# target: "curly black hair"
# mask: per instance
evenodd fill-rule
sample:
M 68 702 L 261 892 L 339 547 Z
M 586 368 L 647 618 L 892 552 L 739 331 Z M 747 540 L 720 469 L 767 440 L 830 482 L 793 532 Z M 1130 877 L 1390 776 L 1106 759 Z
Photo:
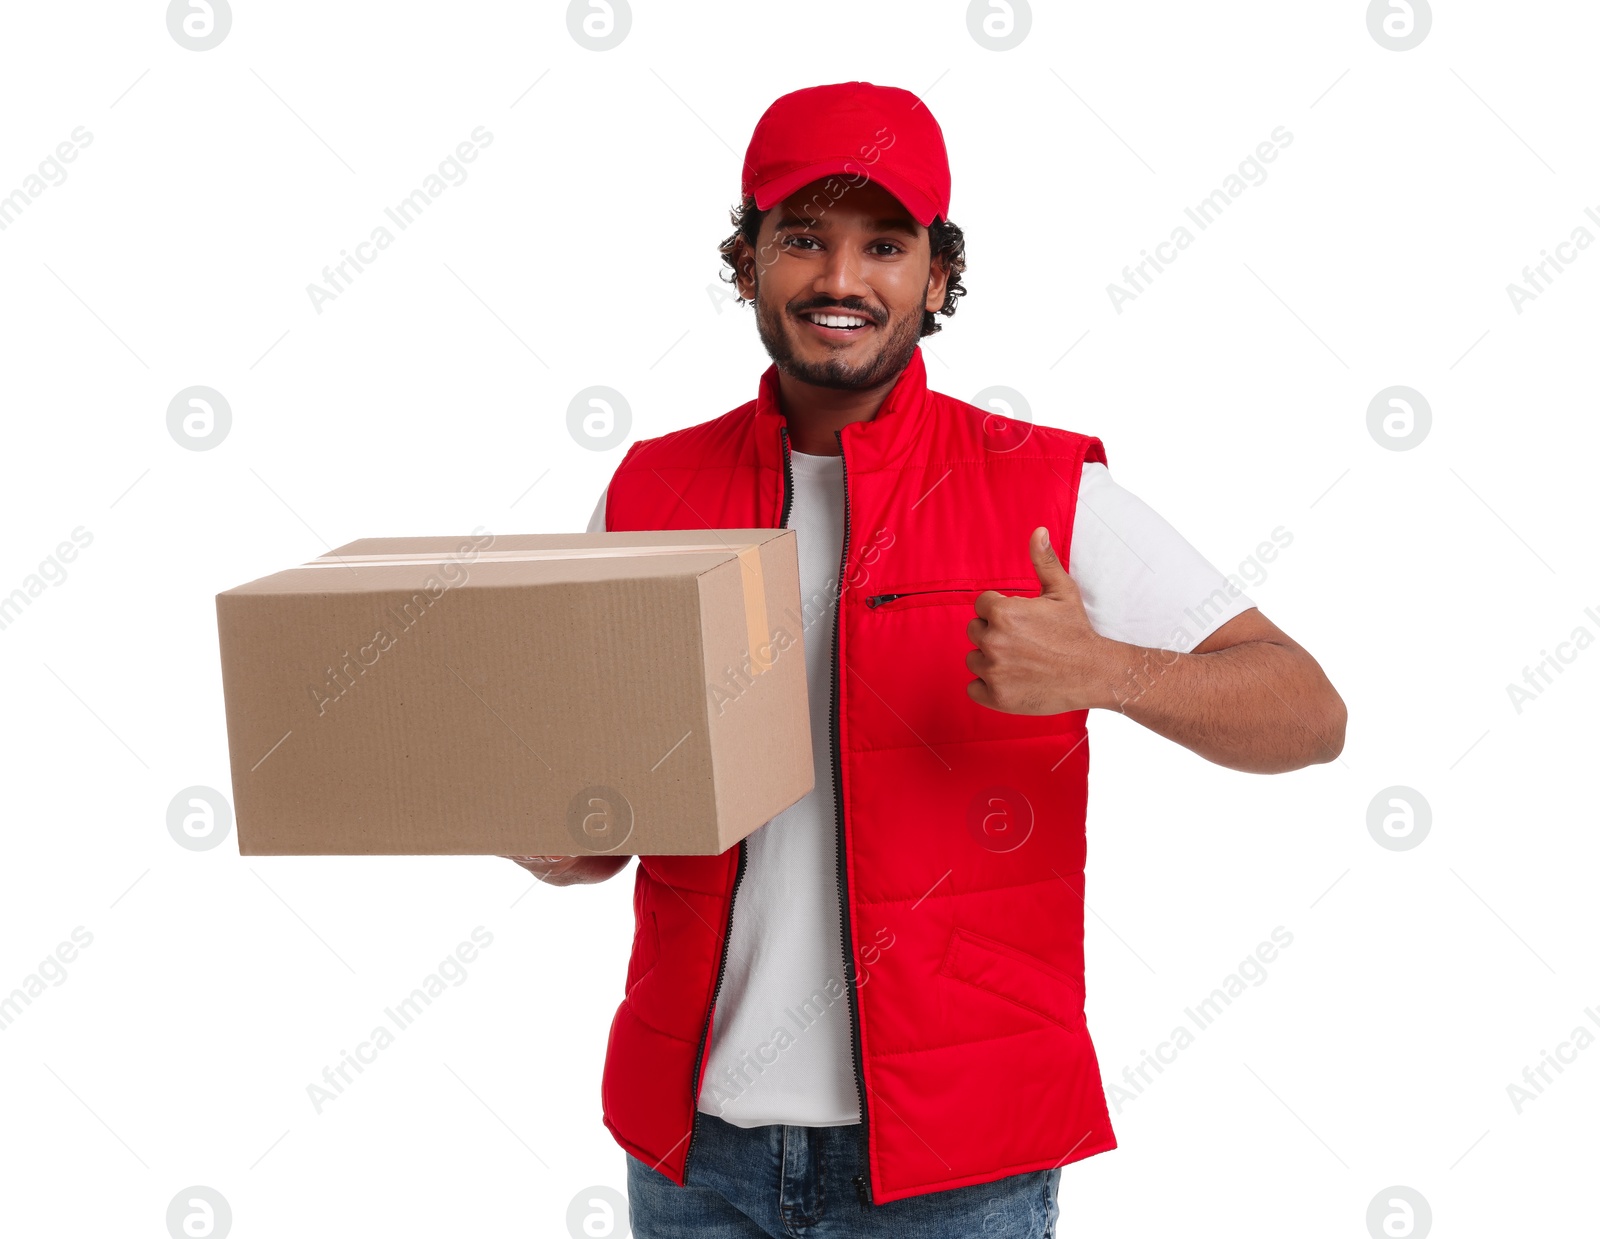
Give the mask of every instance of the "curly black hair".
M 941 331 L 942 325 L 936 321 L 935 314 L 950 316 L 955 313 L 958 299 L 967 293 L 961 279 L 966 267 L 963 232 L 960 227 L 937 216 L 928 227 L 932 261 L 944 260 L 949 271 L 944 302 L 937 311 L 924 311 L 921 337 Z M 742 238 L 751 253 L 756 253 L 760 225 L 768 212 L 757 208 L 753 199 L 747 200 L 730 210 L 730 219 L 736 230 L 720 243 L 719 250 L 727 272 L 718 274 L 720 279 L 737 287 L 736 252 L 737 242 Z M 742 304 L 747 301 L 741 296 L 735 296 Z

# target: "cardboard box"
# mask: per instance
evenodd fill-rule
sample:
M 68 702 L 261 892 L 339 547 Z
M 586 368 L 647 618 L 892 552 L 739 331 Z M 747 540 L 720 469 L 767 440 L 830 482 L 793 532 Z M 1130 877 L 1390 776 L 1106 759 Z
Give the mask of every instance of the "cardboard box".
M 360 539 L 318 559 L 222 592 L 216 598 L 237 835 L 241 854 L 714 854 L 723 851 L 810 791 L 814 781 L 801 620 L 796 535 L 790 530 L 741 530 Z

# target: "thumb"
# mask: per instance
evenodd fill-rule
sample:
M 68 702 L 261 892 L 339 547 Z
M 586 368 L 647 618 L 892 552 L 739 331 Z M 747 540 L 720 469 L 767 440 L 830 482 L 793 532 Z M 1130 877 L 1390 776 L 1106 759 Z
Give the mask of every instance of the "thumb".
M 1066 567 L 1056 555 L 1050 541 L 1049 529 L 1038 526 L 1030 536 L 1030 556 L 1041 585 L 1041 595 L 1058 596 L 1071 581 Z

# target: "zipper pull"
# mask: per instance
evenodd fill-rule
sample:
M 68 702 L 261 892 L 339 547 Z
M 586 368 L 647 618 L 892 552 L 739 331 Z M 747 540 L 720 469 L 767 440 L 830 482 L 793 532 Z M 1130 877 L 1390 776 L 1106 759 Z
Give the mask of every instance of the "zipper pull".
M 853 1177 L 852 1181 L 855 1186 L 858 1198 L 863 1206 L 870 1206 L 871 1202 L 868 1193 L 866 1181 L 863 1175 L 858 1174 Z
M 901 594 L 880 594 L 882 595 L 869 596 L 866 600 L 866 605 L 869 609 L 874 608 L 886 602 L 891 601 L 901 596 Z

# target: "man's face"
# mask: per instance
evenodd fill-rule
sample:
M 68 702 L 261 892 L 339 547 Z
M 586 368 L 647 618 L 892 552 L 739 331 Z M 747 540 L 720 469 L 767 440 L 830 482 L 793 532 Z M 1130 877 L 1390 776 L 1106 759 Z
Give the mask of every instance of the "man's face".
M 928 233 L 889 192 L 871 181 L 852 185 L 837 177 L 813 182 L 768 211 L 762 222 L 755 252 L 742 251 L 738 284 L 741 295 L 755 301 L 759 337 L 774 362 L 790 376 L 822 388 L 867 389 L 889 381 L 905 367 L 920 338 L 924 311 L 935 311 L 944 303 L 947 274 L 942 264 L 931 264 Z M 844 325 L 825 325 L 818 318 L 848 319 Z

